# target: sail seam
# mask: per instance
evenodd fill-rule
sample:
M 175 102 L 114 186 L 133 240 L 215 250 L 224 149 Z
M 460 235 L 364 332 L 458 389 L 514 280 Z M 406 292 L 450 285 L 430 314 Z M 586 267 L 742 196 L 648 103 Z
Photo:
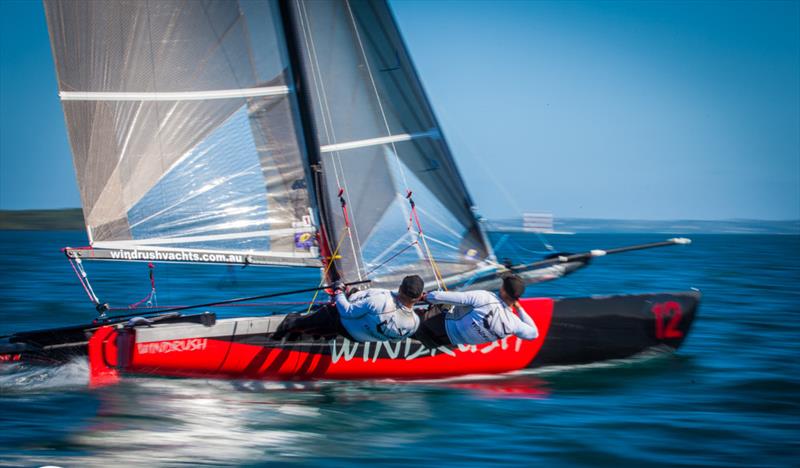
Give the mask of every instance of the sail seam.
M 220 90 L 175 92 L 92 92 L 70 91 L 62 91 L 58 94 L 62 101 L 183 101 L 240 98 L 266 96 L 288 95 L 290 91 L 288 86 L 282 85 L 280 86 L 245 88 Z

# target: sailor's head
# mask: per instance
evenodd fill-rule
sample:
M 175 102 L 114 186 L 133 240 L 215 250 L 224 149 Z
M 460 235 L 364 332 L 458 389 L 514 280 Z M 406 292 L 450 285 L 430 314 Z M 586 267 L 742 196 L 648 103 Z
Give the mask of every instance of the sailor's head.
M 399 288 L 398 292 L 401 297 L 407 299 L 407 300 L 416 302 L 420 300 L 424 291 L 424 282 L 420 276 L 416 275 L 409 275 L 404 278 Z
M 525 288 L 525 283 L 519 276 L 512 274 L 508 274 L 502 277 L 502 285 L 500 291 L 501 298 L 509 303 L 514 303 L 524 294 Z

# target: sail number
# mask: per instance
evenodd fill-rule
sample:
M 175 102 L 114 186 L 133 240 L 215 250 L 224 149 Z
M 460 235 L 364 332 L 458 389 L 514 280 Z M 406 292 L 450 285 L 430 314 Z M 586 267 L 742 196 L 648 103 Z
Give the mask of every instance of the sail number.
M 685 335 L 678 327 L 682 317 L 682 311 L 681 306 L 678 302 L 672 301 L 658 303 L 653 305 L 651 311 L 655 317 L 655 337 L 658 339 L 672 339 L 681 338 Z

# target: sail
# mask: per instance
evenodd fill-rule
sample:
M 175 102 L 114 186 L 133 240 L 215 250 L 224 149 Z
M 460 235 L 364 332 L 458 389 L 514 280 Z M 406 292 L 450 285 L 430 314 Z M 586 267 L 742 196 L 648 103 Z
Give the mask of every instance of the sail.
M 95 248 L 142 251 L 179 254 L 179 259 L 215 258 L 232 262 L 319 265 L 308 170 L 289 63 L 277 2 L 258 0 L 227 1 L 131 0 L 77 1 L 45 0 L 44 4 L 85 219 L 90 241 Z M 113 258 L 131 258 L 123 252 Z
M 335 253 L 337 271 L 346 280 L 373 279 L 373 284 L 395 287 L 402 276 L 416 272 L 431 284 L 436 276 L 466 280 L 479 269 L 493 268 L 491 249 L 476 219 L 470 198 L 419 81 L 388 6 L 383 1 L 313 1 L 289 0 L 292 24 L 298 32 L 303 72 L 308 82 L 307 96 L 313 110 L 323 182 L 320 190 L 328 202 L 327 227 L 330 246 Z M 340 211 L 340 193 L 346 204 Z

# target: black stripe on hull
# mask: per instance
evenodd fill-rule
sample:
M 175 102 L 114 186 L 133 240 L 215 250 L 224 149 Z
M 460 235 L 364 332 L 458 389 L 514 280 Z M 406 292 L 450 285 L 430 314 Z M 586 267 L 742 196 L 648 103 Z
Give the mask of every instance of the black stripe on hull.
M 550 365 L 562 365 L 585 364 L 606 360 L 627 358 L 650 349 L 666 346 L 674 351 L 681 345 L 689 331 L 696 314 L 700 298 L 700 292 L 674 293 L 563 299 L 556 301 L 547 337 L 541 349 L 529 367 L 538 367 Z

